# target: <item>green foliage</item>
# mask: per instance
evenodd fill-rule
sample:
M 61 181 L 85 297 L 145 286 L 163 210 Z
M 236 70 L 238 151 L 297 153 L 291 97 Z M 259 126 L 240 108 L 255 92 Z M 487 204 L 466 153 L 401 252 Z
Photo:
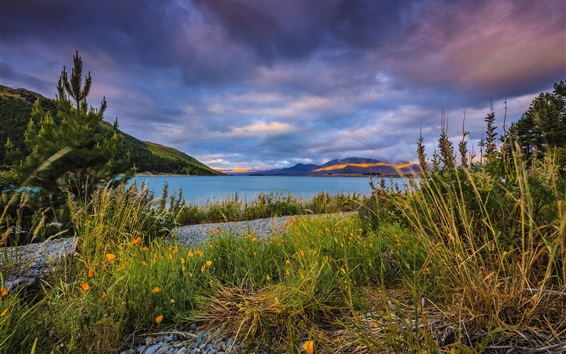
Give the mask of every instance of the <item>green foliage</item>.
M 55 101 L 45 98 L 38 94 L 21 89 L 16 90 L 5 87 L 0 87 L 0 125 L 8 128 L 0 131 L 0 166 L 5 165 L 9 166 L 19 162 L 30 152 L 26 150 L 24 142 L 24 133 L 30 118 L 34 119 L 35 126 L 39 125 L 39 121 L 43 116 L 32 117 L 32 109 L 36 100 L 40 100 L 40 105 L 43 110 L 50 113 L 56 125 L 60 123 L 60 117 L 58 117 Z M 125 133 L 118 130 L 118 135 L 122 138 L 122 143 L 118 148 L 117 156 L 129 156 L 128 163 L 121 168 L 125 170 L 135 167 L 138 172 L 202 175 L 217 175 L 222 173 L 213 170 L 195 159 L 179 151 L 156 144 L 141 141 Z M 106 122 L 102 122 L 102 130 L 111 131 L 115 128 Z M 11 155 L 6 151 L 11 149 Z
M 15 291 L 7 292 L 4 287 L 4 282 L 0 273 L 0 353 L 4 354 L 19 353 L 30 353 L 33 346 L 37 344 L 38 336 L 37 329 L 40 328 L 39 321 L 40 310 L 43 305 L 43 301 L 33 297 L 27 296 L 20 291 Z
M 475 163 L 470 166 L 438 165 L 435 170 L 424 173 L 418 185 L 407 184 L 405 193 L 388 191 L 383 185 L 374 186 L 373 203 L 366 206 L 370 211 L 373 206 L 373 227 L 380 229 L 391 223 L 398 223 L 411 233 L 415 233 L 426 253 L 430 255 L 428 263 L 436 267 L 438 276 L 429 279 L 433 282 L 423 288 L 421 276 L 412 278 L 415 285 L 409 287 L 420 292 L 432 286 L 436 291 L 428 296 L 458 304 L 459 321 L 466 327 L 461 331 L 492 333 L 493 337 L 485 338 L 486 342 L 467 342 L 484 350 L 495 337 L 510 336 L 509 328 L 523 328 L 540 325 L 553 341 L 558 339 L 556 328 L 566 329 L 566 324 L 561 320 L 566 314 L 563 310 L 555 310 L 556 297 L 539 295 L 546 292 L 561 291 L 566 285 L 566 253 L 564 247 L 566 240 L 565 226 L 566 182 L 559 174 L 556 152 L 549 151 L 540 158 L 532 156 L 528 164 L 519 146 L 507 146 L 507 152 L 503 154 L 495 148 L 494 117 L 491 113 L 486 119 L 488 126 L 483 163 Z M 560 311 L 560 316 L 549 315 L 554 311 Z M 468 317 L 461 317 L 461 313 L 469 313 Z M 424 157 L 424 148 L 418 153 Z M 451 160 L 442 155 L 443 161 Z
M 301 200 L 288 194 L 278 192 L 266 194 L 261 193 L 250 202 L 236 195 L 220 201 L 208 201 L 204 206 L 194 205 L 186 205 L 179 211 L 176 222 L 183 225 L 213 222 L 240 221 L 291 215 L 312 214 L 320 214 L 355 211 L 362 203 L 362 196 L 355 194 L 346 194 L 332 195 L 322 192 L 307 200 Z
M 25 133 L 25 144 L 29 154 L 19 166 L 20 176 L 33 176 L 29 185 L 40 188 L 42 192 L 53 195 L 61 195 L 61 190 L 65 189 L 78 199 L 88 198 L 98 185 L 112 181 L 125 170 L 119 168 L 123 165 L 114 159 L 122 140 L 117 133 L 117 122 L 112 130 L 103 129 L 101 124 L 106 107 L 106 100 L 102 101 L 100 108 L 96 109 L 88 105 L 87 100 L 91 86 L 90 74 L 85 77 L 83 86 L 82 60 L 77 53 L 74 57 L 74 66 L 70 76 L 63 69 L 58 84 L 58 94 L 56 100 L 58 123 L 49 112 L 45 112 L 37 100 Z M 59 158 L 53 159 L 49 165 L 41 169 L 37 169 L 56 154 L 60 154 Z
M 552 93 L 542 93 L 534 99 L 529 108 L 517 122 L 512 124 L 509 130 L 510 136 L 517 138 L 527 158 L 535 155 L 540 158 L 548 149 L 557 151 L 559 158 L 559 163 L 562 167 L 566 166 L 566 81 L 561 81 L 554 84 L 554 89 Z
M 6 154 L 6 145 L 10 139 L 10 148 L 14 151 L 25 152 L 24 141 L 24 134 L 26 127 L 26 123 L 30 120 L 33 104 L 38 98 L 42 108 L 54 114 L 56 110 L 54 103 L 50 100 L 32 94 L 24 90 L 12 90 L 1 86 L 0 95 L 0 123 L 2 127 L 0 130 L 0 166 L 5 165 L 11 165 L 15 162 L 20 160 L 19 156 L 15 156 L 11 157 Z

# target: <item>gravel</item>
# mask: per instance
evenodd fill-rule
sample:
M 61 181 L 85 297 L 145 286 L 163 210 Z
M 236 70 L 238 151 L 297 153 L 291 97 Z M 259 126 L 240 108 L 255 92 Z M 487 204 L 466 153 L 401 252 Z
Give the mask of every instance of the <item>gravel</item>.
M 14 247 L 5 247 L 0 249 L 0 267 L 9 269 L 3 273 L 4 283 L 4 288 L 9 292 L 20 286 L 28 287 L 36 284 L 39 280 L 47 275 L 56 263 L 63 259 L 67 255 L 75 253 L 77 242 L 77 237 L 49 240 L 44 242 Z
M 173 231 L 180 242 L 189 246 L 195 246 L 196 244 L 204 241 L 214 233 L 223 232 L 229 232 L 235 235 L 239 235 L 242 233 L 246 235 L 253 232 L 256 237 L 261 238 L 265 238 L 274 233 L 281 233 L 285 224 L 293 217 L 291 216 L 282 216 L 284 217 L 258 219 L 249 221 L 202 224 L 177 227 Z

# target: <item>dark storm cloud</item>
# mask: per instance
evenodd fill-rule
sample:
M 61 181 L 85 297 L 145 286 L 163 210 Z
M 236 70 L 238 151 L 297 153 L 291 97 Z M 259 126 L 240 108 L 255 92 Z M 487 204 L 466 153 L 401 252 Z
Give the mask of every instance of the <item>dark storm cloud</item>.
M 69 67 L 77 48 L 93 78 L 92 102 L 95 106 L 104 95 L 109 103 L 108 120 L 118 117 L 123 130 L 142 139 L 172 145 L 219 167 L 284 165 L 299 162 L 314 162 L 353 155 L 391 159 L 414 159 L 414 144 L 421 128 L 432 149 L 438 130 L 440 109 L 447 109 L 451 138 L 458 139 L 465 110 L 468 130 L 481 131 L 492 99 L 498 116 L 502 116 L 503 98 L 509 98 L 509 119 L 517 119 L 537 93 L 550 89 L 553 82 L 566 78 L 565 3 L 559 0 L 541 1 L 513 0 L 491 1 L 416 0 L 412 1 L 290 0 L 282 2 L 247 0 L 222 1 L 218 0 L 112 1 L 31 0 L 2 2 L 2 83 L 37 90 L 51 98 L 63 64 Z
M 228 1 L 216 0 L 195 0 L 196 4 L 208 9 L 210 13 L 214 14 L 225 32 L 233 39 L 252 49 L 261 59 L 268 63 L 283 60 L 303 59 L 315 54 L 318 49 L 344 50 L 349 51 L 359 49 L 375 48 L 389 42 L 393 33 L 398 32 L 400 19 L 398 15 L 408 2 L 404 1 L 319 1 L 260 2 L 251 0 Z

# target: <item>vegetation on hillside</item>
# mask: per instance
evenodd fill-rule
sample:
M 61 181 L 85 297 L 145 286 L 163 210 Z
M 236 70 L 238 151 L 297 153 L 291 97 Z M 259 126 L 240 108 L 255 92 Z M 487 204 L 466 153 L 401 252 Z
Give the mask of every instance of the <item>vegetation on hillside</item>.
M 0 278 L 0 352 L 117 352 L 129 345 L 124 336 L 183 330 L 198 321 L 203 327 L 216 328 L 247 343 L 249 351 L 300 352 L 308 341 L 309 353 L 360 353 L 393 352 L 401 353 L 550 352 L 563 348 L 566 342 L 566 186 L 559 161 L 559 149 L 548 143 L 542 153 L 525 154 L 519 134 L 512 130 L 499 137 L 496 133 L 494 112 L 486 116 L 487 127 L 480 157 L 470 156 L 465 134 L 456 151 L 443 126 L 430 170 L 422 137 L 416 145 L 423 174 L 418 182 L 408 181 L 404 191 L 373 183 L 373 194 L 357 203 L 358 213 L 311 218 L 293 217 L 282 233 L 260 240 L 252 232 L 240 234 L 211 232 L 209 240 L 192 247 L 160 238 L 169 235 L 169 230 L 180 217 L 194 214 L 190 206 L 183 206 L 178 195 L 155 201 L 145 188 L 106 187 L 95 191 L 88 202 L 70 197 L 67 204 L 75 233 L 79 238 L 78 254 L 65 260 L 39 288 L 8 290 Z M 282 197 L 221 209 L 225 220 L 246 210 L 249 216 L 276 214 L 296 204 Z
M 14 167 L 22 180 L 29 176 L 26 186 L 38 188 L 40 193 L 50 195 L 54 198 L 61 194 L 62 189 L 69 193 L 76 199 L 88 198 L 99 185 L 113 182 L 119 174 L 131 175 L 126 169 L 127 155 L 119 159 L 117 153 L 122 141 L 117 132 L 117 120 L 111 129 L 104 129 L 101 124 L 106 107 L 105 98 L 101 103 L 100 108 L 96 109 L 89 105 L 87 101 L 92 82 L 90 73 L 83 78 L 82 61 L 77 52 L 74 58 L 74 65 L 70 77 L 64 68 L 58 81 L 56 105 L 58 119 L 57 124 L 49 111 L 44 111 L 37 99 L 32 109 L 32 116 L 24 133 L 24 143 L 27 153 L 21 161 L 15 163 Z M 22 155 L 22 153 L 11 148 L 9 139 L 6 150 L 7 156 Z
M 0 90 L 0 125 L 7 128 L 0 130 L 0 168 L 5 169 L 22 156 L 7 157 L 5 143 L 9 140 L 14 149 L 26 153 L 24 141 L 24 132 L 30 119 L 35 101 L 39 100 L 40 107 L 46 112 L 50 112 L 56 124 L 59 123 L 55 102 L 40 95 L 23 89 L 11 89 L 1 85 Z M 152 143 L 141 141 L 119 130 L 118 135 L 122 137 L 122 144 L 118 151 L 119 156 L 130 156 L 128 168 L 135 167 L 138 173 L 167 174 L 216 175 L 222 174 L 212 169 L 193 158 L 177 150 Z M 111 124 L 104 122 L 103 129 L 113 129 Z M 34 123 L 40 123 L 35 118 Z

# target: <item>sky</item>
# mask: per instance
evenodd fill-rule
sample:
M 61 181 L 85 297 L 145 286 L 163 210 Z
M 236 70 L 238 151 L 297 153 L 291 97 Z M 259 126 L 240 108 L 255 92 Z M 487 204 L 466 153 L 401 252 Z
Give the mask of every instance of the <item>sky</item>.
M 93 83 L 88 103 L 97 107 L 104 96 L 108 103 L 105 119 L 112 122 L 117 117 L 121 130 L 140 139 L 174 147 L 219 170 L 284 168 L 299 163 L 321 163 L 345 157 L 364 157 L 393 162 L 416 161 L 416 142 L 422 132 L 429 158 L 438 140 L 441 112 L 446 111 L 449 137 L 456 143 L 461 140 L 463 120 L 475 150 L 485 128 L 484 119 L 493 106 L 500 132 L 506 111 L 507 124 L 516 121 L 540 92 L 551 91 L 554 83 L 566 79 L 566 2 L 562 0 L 283 0 L 99 0 L 95 1 L 57 0 L 0 0 L 0 84 L 14 88 L 25 88 L 54 99 L 58 79 L 64 66 L 70 69 L 77 49 L 85 71 L 90 71 Z

